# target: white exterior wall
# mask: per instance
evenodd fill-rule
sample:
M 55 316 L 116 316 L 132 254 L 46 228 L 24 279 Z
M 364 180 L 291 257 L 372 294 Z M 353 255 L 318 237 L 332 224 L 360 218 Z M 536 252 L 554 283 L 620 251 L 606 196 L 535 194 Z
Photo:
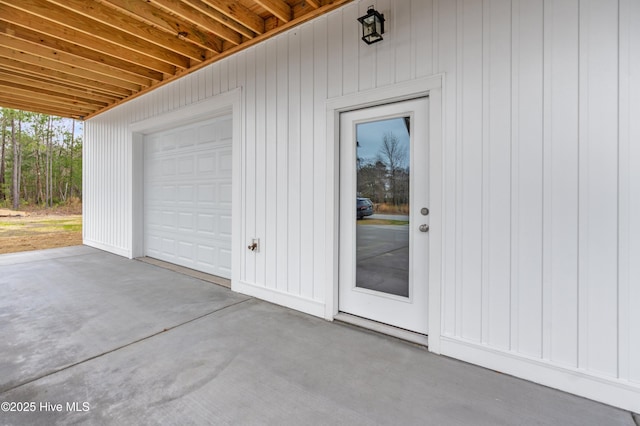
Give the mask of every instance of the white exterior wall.
M 242 243 L 260 237 L 260 254 L 241 252 L 238 287 L 255 295 L 323 317 L 335 274 L 325 268 L 334 243 L 326 202 L 334 189 L 327 174 L 326 120 L 326 100 L 443 72 L 443 194 L 441 330 L 430 330 L 442 353 L 640 412 L 640 135 L 640 1 L 542 0 L 379 0 L 373 3 L 387 18 L 384 42 L 369 47 L 359 40 L 357 19 L 372 1 L 353 3 L 92 119 L 85 125 L 85 243 L 126 256 L 132 256 L 133 162 L 129 124 L 164 114 L 235 88 L 242 87 Z

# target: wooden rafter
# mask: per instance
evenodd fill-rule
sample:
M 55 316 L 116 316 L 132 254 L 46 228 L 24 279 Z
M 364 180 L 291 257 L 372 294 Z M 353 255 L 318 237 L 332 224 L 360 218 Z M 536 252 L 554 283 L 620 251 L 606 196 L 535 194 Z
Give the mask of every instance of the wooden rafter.
M 239 33 L 222 24 L 218 21 L 206 15 L 204 15 L 189 4 L 182 0 L 150 0 L 152 4 L 157 5 L 187 21 L 205 28 L 209 31 L 218 35 L 223 39 L 235 45 L 241 44 L 242 38 Z
M 28 52 L 23 52 L 10 49 L 0 45 L 0 57 L 11 59 L 24 64 L 38 67 L 45 69 L 59 72 L 71 76 L 83 78 L 89 81 L 93 81 L 97 83 L 104 84 L 132 92 L 138 92 L 143 88 L 139 85 L 122 80 L 115 76 L 102 74 L 78 68 L 58 61 L 37 56 Z
M 35 32 L 41 40 L 61 40 L 69 44 L 74 44 L 82 51 L 93 52 L 119 58 L 122 62 L 134 64 L 164 74 L 172 74 L 176 73 L 176 67 L 130 49 L 106 42 L 90 34 L 60 25 L 56 25 L 49 21 L 38 16 L 32 15 L 25 17 L 25 13 L 21 11 L 0 3 L 0 29 L 3 29 L 4 22 L 13 24 L 17 27 L 27 28 Z M 11 29 L 7 28 L 4 32 L 11 34 Z
M 58 6 L 45 0 L 26 0 L 18 2 L 11 0 L 0 0 L 6 7 L 15 2 L 14 7 L 24 13 L 32 14 L 48 21 L 48 26 L 60 26 L 75 29 L 98 38 L 101 42 L 111 43 L 125 49 L 130 49 L 142 54 L 184 69 L 189 67 L 189 58 L 165 48 L 160 47 L 144 39 L 133 37 L 129 33 L 117 29 Z
M 249 38 L 253 38 L 255 33 L 260 34 L 264 33 L 264 20 L 254 13 L 235 1 L 221 0 L 185 0 L 189 5 L 198 11 L 209 16 L 232 29 Z
M 20 0 L 0 0 L 0 106 L 82 119 L 96 114 L 264 40 L 287 29 L 341 6 L 350 0 Z
M 29 88 L 35 93 L 55 93 L 73 99 L 80 99 L 84 100 L 88 103 L 93 103 L 106 106 L 116 101 L 116 97 L 96 93 L 68 86 L 59 82 L 51 82 L 43 78 L 10 70 L 0 70 L 0 80 L 13 84 Z
M 321 0 L 305 0 L 310 6 L 316 9 L 322 6 L 322 4 Z
M 5 22 L 0 19 L 0 32 L 11 36 L 19 40 L 23 40 L 29 42 L 48 48 L 52 52 L 62 52 L 97 63 L 106 65 L 115 71 L 145 78 L 149 80 L 161 81 L 163 77 L 162 73 L 134 63 L 125 61 L 115 56 L 102 52 L 98 52 L 58 38 L 53 36 L 45 37 L 40 33 L 31 29 L 20 27 L 11 23 Z M 169 66 L 166 71 L 172 71 L 175 69 Z
M 148 25 L 154 26 L 156 28 L 200 46 L 213 52 L 221 52 L 222 46 L 222 40 L 216 34 L 207 31 L 189 22 L 180 19 L 163 10 L 153 6 L 146 2 L 126 0 L 99 0 L 102 4 L 120 12 L 129 15 L 131 19 L 137 19 Z
M 69 75 L 58 71 L 5 58 L 0 56 L 0 67 L 4 70 L 12 70 L 16 72 L 22 72 L 34 77 L 34 80 L 42 79 L 59 84 L 63 84 L 67 86 L 77 87 L 79 89 L 106 96 L 113 96 L 117 99 L 122 99 L 134 95 L 132 91 L 113 86 L 106 84 L 98 84 L 94 81 L 80 77 Z
M 103 33 L 102 37 L 109 39 L 107 32 L 125 33 L 128 39 L 133 37 L 155 46 L 150 51 L 159 53 L 163 50 L 168 50 L 176 54 L 201 62 L 205 57 L 203 50 L 199 47 L 192 44 L 183 42 L 177 35 L 170 35 L 131 17 L 107 7 L 98 2 L 88 2 L 84 0 L 38 0 L 56 4 L 62 8 L 65 8 L 74 20 L 83 19 L 79 24 L 94 25 L 94 29 L 90 32 L 94 34 Z
M 256 0 L 256 2 L 266 9 L 275 16 L 279 19 L 285 22 L 289 22 L 292 18 L 292 7 L 283 0 Z
M 128 87 L 134 89 L 138 86 L 147 87 L 151 85 L 151 81 L 147 78 L 142 77 L 138 75 L 126 73 L 117 73 L 117 70 L 107 65 L 99 63 L 61 51 L 54 51 L 48 48 L 35 43 L 0 34 L 0 48 L 5 47 L 12 49 L 19 50 L 22 54 L 26 54 L 47 60 L 56 61 L 60 63 L 76 69 L 78 74 L 76 75 L 89 76 L 84 71 L 101 74 L 107 77 L 105 81 L 113 84 L 116 80 L 111 76 L 118 75 L 118 79 L 133 84 Z

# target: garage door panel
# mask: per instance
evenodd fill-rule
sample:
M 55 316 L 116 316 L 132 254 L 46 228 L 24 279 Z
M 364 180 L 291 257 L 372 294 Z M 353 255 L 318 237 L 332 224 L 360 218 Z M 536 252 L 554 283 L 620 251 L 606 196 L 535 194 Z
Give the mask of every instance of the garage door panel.
M 215 201 L 217 201 L 217 193 L 215 184 L 199 184 L 197 191 L 197 202 L 201 205 L 207 207 L 213 208 L 215 205 Z
M 221 266 L 220 269 L 225 274 L 229 276 L 231 276 L 231 267 L 230 269 L 231 261 L 231 251 L 228 249 L 219 249 L 219 264 L 222 265 L 230 265 L 228 266 Z
M 221 119 L 214 123 L 209 123 L 198 128 L 198 144 L 204 144 L 209 143 L 212 141 L 229 141 L 232 137 L 232 120 L 230 119 Z
M 175 186 L 171 185 L 158 185 L 157 189 L 160 193 L 161 199 L 159 205 L 165 206 L 165 207 L 174 203 L 177 195 Z
M 163 227 L 169 230 L 174 230 L 176 227 L 176 216 L 175 212 L 164 210 L 166 211 L 162 211 L 162 227 Z
M 177 200 L 178 204 L 190 205 L 193 203 L 194 185 L 192 184 L 185 185 L 179 185 L 177 195 Z
M 178 251 L 178 257 L 184 260 L 190 261 L 194 258 L 195 250 L 195 244 L 181 241 L 177 243 Z
M 159 185 L 155 184 L 149 185 L 146 189 L 145 194 L 145 198 L 147 202 L 147 207 L 151 207 L 156 205 L 161 202 L 163 193 L 159 190 Z
M 176 149 L 181 150 L 187 148 L 192 147 L 196 145 L 196 140 L 198 133 L 196 129 L 190 128 L 186 128 L 186 129 L 172 133 L 172 137 L 174 138 L 174 142 Z
M 163 177 L 174 177 L 176 170 L 175 163 L 175 159 L 173 158 L 169 158 L 161 160 L 161 169 L 160 173 L 161 173 Z
M 227 175 L 231 173 L 232 165 L 232 154 L 231 150 L 226 150 L 228 151 L 221 152 L 218 157 L 218 172 L 224 175 Z
M 231 117 L 228 118 L 221 121 L 221 125 L 218 128 L 218 136 L 220 140 L 230 142 L 230 141 L 232 137 L 232 121 Z
M 194 160 L 193 156 L 187 156 L 178 158 L 177 163 L 177 173 L 179 176 L 179 178 L 190 177 L 194 176 L 194 169 L 193 164 Z
M 144 168 L 145 184 L 145 255 L 228 278 L 231 277 L 231 119 L 215 119 L 205 122 L 146 136 L 144 150 L 145 163 Z
M 183 212 L 179 214 L 178 221 L 178 225 L 179 231 L 195 231 L 194 222 L 195 213 L 189 213 Z
M 161 240 L 159 237 L 155 236 L 150 236 L 147 241 L 147 250 L 154 251 L 160 251 L 161 247 Z
M 151 135 L 146 137 L 145 138 L 145 147 L 144 147 L 147 154 L 151 154 L 156 155 L 162 151 L 162 142 L 157 136 Z
M 167 134 L 163 136 L 159 136 L 159 138 L 161 146 L 161 151 L 164 152 L 171 152 L 175 150 L 176 148 L 176 144 L 177 140 L 176 136 L 174 132 L 168 132 Z
M 170 254 L 175 253 L 175 241 L 174 239 L 166 238 L 161 238 L 160 252 L 164 254 Z
M 230 215 L 221 215 L 219 218 L 220 227 L 219 236 L 222 238 L 224 238 L 229 241 L 231 240 L 231 231 L 230 233 L 232 221 Z
M 229 184 L 225 183 L 221 183 L 220 182 L 218 191 L 219 193 L 219 199 L 222 204 L 230 206 L 232 201 L 232 186 L 229 182 Z
M 216 223 L 216 217 L 212 214 L 197 214 L 197 231 L 200 233 L 205 233 L 214 234 L 216 230 L 215 221 Z
M 213 176 L 216 171 L 216 164 L 217 156 L 214 154 L 206 154 L 198 157 L 198 163 L 197 172 L 199 176 Z

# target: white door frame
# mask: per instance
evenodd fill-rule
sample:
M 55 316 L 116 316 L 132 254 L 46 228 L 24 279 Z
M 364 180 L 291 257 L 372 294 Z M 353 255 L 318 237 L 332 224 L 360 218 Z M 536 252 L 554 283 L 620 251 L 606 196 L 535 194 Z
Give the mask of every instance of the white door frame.
M 442 143 L 443 139 L 442 90 L 445 76 L 439 75 L 427 77 L 331 99 L 326 102 L 327 132 L 327 193 L 325 205 L 325 212 L 327 219 L 326 270 L 330 271 L 326 286 L 325 309 L 325 319 L 332 321 L 338 313 L 339 275 L 339 209 L 340 179 L 339 175 L 340 165 L 339 149 L 340 133 L 340 113 L 353 110 L 394 102 L 408 100 L 425 96 L 429 97 L 429 173 L 430 216 L 429 261 L 429 335 L 429 351 L 440 354 L 441 314 L 442 238 L 442 213 L 443 179 L 442 175 L 443 155 Z
M 242 225 L 241 220 L 242 204 L 241 187 L 242 129 L 242 88 L 237 88 L 227 92 L 183 107 L 166 113 L 130 124 L 129 129 L 131 140 L 130 146 L 131 154 L 130 172 L 132 177 L 131 200 L 132 211 L 131 258 L 144 256 L 144 228 L 143 224 L 144 216 L 144 175 L 143 171 L 144 157 L 144 135 L 180 126 L 231 113 L 233 126 L 232 143 L 232 272 L 232 290 L 239 281 L 240 277 L 242 249 Z
M 394 327 L 388 329 L 390 334 L 397 335 L 395 327 L 410 331 L 421 336 L 420 342 L 426 344 L 425 336 L 428 330 L 428 250 L 429 234 L 418 230 L 418 223 L 429 224 L 429 217 L 420 214 L 419 208 L 428 206 L 428 151 L 429 147 L 428 96 L 414 99 L 341 113 L 340 120 L 341 133 L 340 150 L 340 201 L 340 246 L 339 319 L 348 321 L 354 315 Z M 356 278 L 362 271 L 357 266 L 360 243 L 356 235 L 366 231 L 356 219 L 356 203 L 349 200 L 356 200 L 358 176 L 356 162 L 358 153 L 355 141 L 363 143 L 358 137 L 358 126 L 401 118 L 410 117 L 410 128 L 407 133 L 408 139 L 407 159 L 410 172 L 409 194 L 411 207 L 408 212 L 410 223 L 407 227 L 395 227 L 396 231 L 407 237 L 406 283 L 408 294 L 402 296 L 360 287 Z M 341 313 L 350 314 L 349 318 Z

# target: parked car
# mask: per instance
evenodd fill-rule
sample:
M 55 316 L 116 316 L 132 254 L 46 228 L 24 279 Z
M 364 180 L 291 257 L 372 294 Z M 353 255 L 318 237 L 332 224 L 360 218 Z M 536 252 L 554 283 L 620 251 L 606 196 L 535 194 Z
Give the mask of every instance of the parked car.
M 366 216 L 371 216 L 373 213 L 373 204 L 370 199 L 366 198 L 357 197 L 357 219 L 361 219 Z

